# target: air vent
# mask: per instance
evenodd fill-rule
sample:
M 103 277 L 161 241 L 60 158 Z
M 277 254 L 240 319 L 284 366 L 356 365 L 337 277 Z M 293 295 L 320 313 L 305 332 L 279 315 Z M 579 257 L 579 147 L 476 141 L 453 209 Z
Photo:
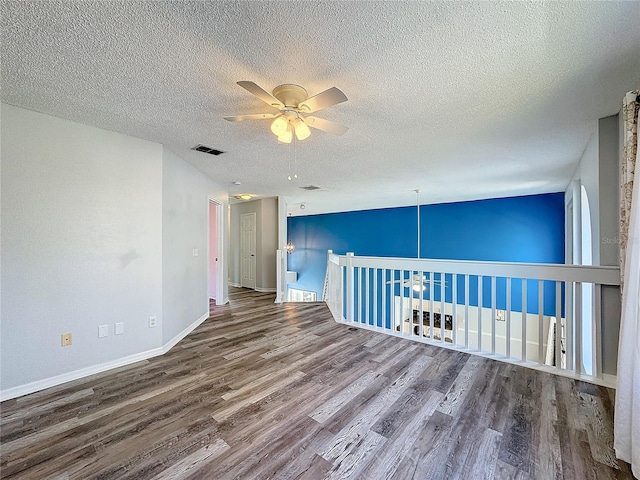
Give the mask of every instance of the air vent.
M 193 150 L 213 155 L 219 155 L 225 152 L 203 145 L 199 144 L 194 147 L 192 147 L 192 151 Z
M 318 189 L 322 188 L 314 185 L 307 185 L 309 186 L 304 186 L 299 188 L 309 191 L 320 190 Z

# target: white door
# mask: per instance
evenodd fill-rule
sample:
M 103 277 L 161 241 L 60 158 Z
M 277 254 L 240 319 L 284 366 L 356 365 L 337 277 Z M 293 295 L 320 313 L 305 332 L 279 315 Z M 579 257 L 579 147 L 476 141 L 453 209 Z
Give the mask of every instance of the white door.
M 256 288 L 256 212 L 241 214 L 241 246 L 240 250 L 241 264 L 241 286 L 254 289 Z
M 209 298 L 215 300 L 217 304 L 222 299 L 218 298 L 217 279 L 218 273 L 217 269 L 218 261 L 218 248 L 217 241 L 218 237 L 217 226 L 218 222 L 217 215 L 217 211 L 218 205 L 210 200 L 209 205 Z

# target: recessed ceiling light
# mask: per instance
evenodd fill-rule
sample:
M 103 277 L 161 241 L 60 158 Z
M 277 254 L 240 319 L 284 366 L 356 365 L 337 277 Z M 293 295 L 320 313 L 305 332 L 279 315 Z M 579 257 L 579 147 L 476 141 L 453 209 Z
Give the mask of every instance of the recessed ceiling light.
M 233 184 L 234 185 L 238 186 L 242 184 L 241 183 L 240 181 L 234 181 Z

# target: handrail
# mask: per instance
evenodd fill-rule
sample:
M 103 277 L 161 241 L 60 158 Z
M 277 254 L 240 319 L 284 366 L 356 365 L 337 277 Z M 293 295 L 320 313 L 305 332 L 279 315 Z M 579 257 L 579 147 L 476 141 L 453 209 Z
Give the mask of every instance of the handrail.
M 601 323 L 603 318 L 602 286 L 620 286 L 619 267 L 546 264 L 360 256 L 352 254 L 338 255 L 329 250 L 327 260 L 328 297 L 326 302 L 336 321 L 389 334 L 547 371 L 615 387 L 615 375 L 603 375 L 603 344 Z
M 599 283 L 603 285 L 620 286 L 620 280 L 619 267 L 607 266 L 572 265 L 525 263 L 511 263 L 503 262 L 427 259 L 387 257 L 353 256 L 350 264 L 355 267 L 364 267 L 411 270 L 416 271 L 431 271 L 461 274 L 519 278 L 540 279 L 560 281 L 568 281 L 592 283 Z M 343 266 L 347 265 L 346 255 L 331 254 L 330 261 L 337 264 L 336 257 L 338 257 L 339 265 Z

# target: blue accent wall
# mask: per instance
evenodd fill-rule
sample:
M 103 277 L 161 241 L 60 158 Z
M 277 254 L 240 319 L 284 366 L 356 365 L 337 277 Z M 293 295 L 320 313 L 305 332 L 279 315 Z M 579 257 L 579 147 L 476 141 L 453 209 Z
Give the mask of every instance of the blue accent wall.
M 564 193 L 547 194 L 421 206 L 421 258 L 563 264 L 565 246 Z M 328 248 L 341 255 L 349 251 L 362 256 L 417 257 L 417 215 L 416 206 L 294 217 L 288 218 L 288 234 L 296 249 L 289 257 L 289 269 L 298 273 L 298 282 L 290 287 L 306 290 L 316 291 L 320 299 L 325 273 Z M 519 310 L 520 306 L 514 290 L 513 310 Z M 504 308 L 503 300 L 499 299 L 498 308 Z M 551 291 L 548 305 L 553 306 Z M 477 305 L 477 297 L 469 299 Z

